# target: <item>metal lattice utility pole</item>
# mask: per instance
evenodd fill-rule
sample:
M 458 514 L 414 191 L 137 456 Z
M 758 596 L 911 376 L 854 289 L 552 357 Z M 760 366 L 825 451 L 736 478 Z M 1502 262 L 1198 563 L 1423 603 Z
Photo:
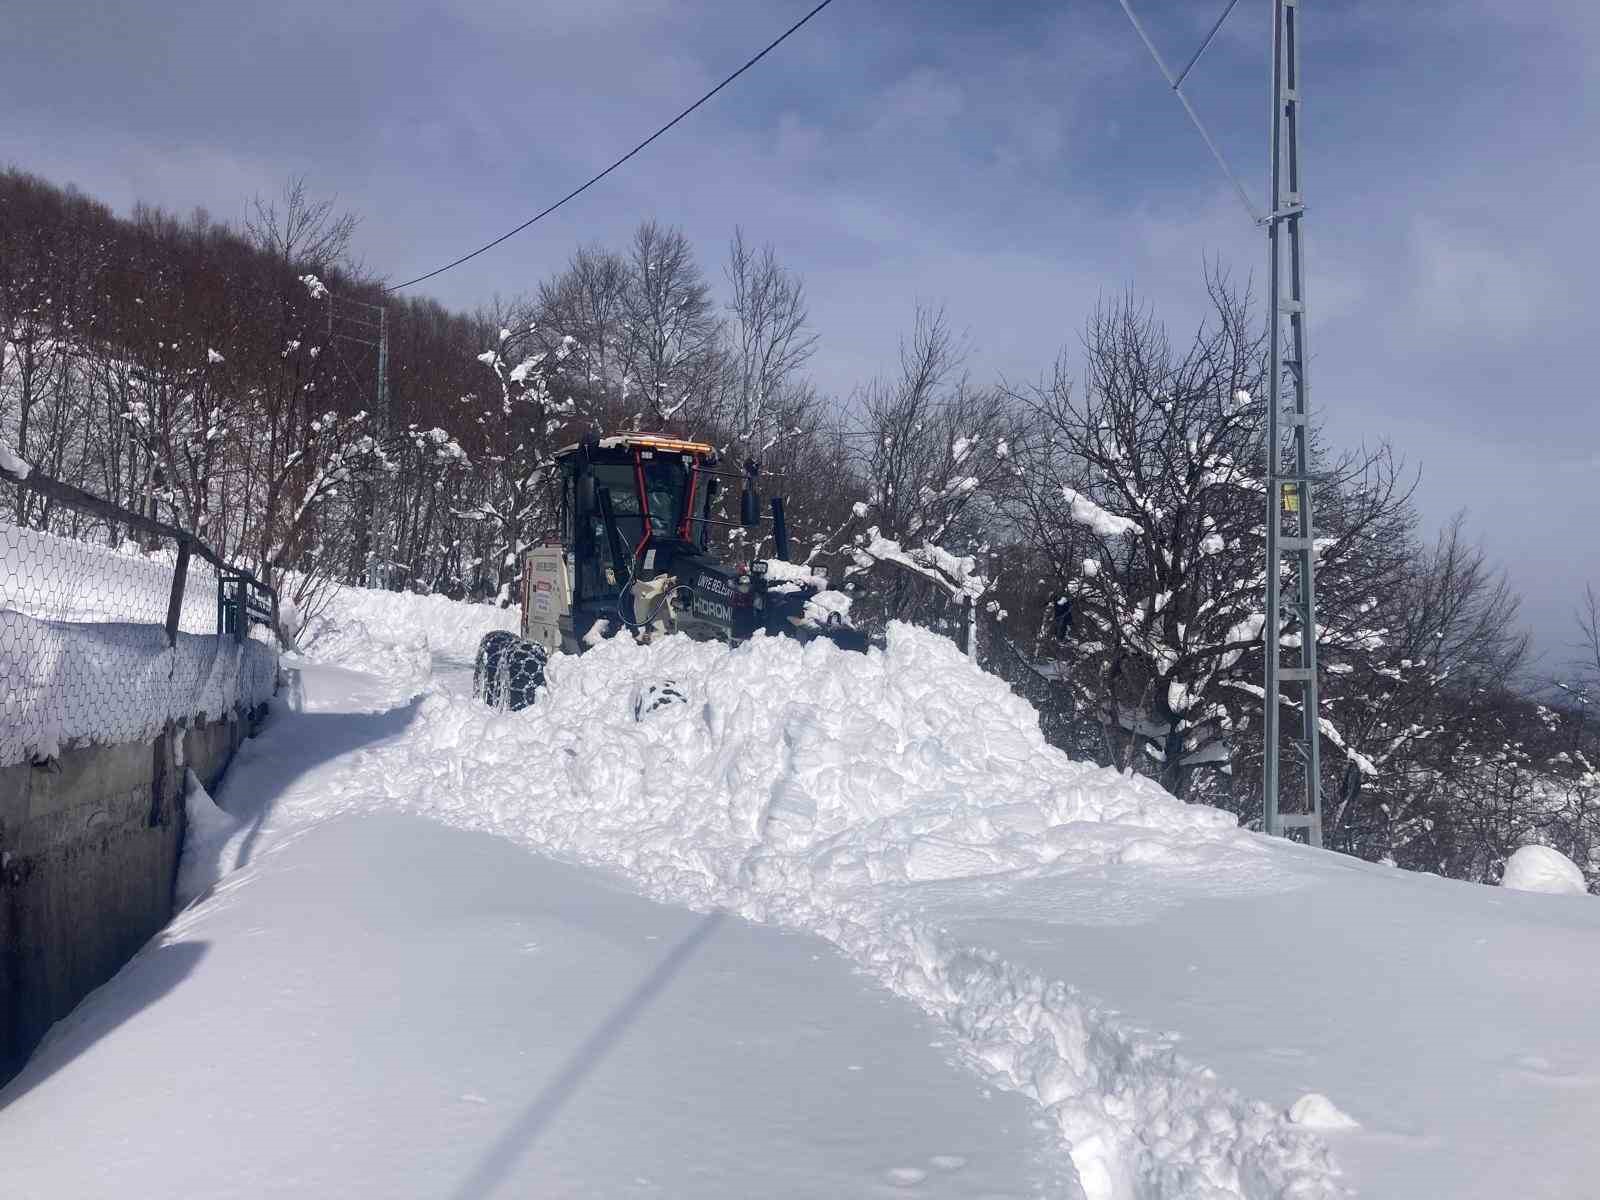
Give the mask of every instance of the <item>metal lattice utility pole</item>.
M 388 384 L 388 343 L 387 308 L 381 306 L 378 310 L 379 320 L 379 332 L 377 368 L 377 411 L 379 423 L 379 443 L 388 443 L 392 426 Z M 378 571 L 377 539 L 376 535 L 368 583 L 369 589 L 387 586 L 386 571 Z M 375 532 L 382 529 L 383 501 L 382 489 L 374 489 L 374 504 L 372 510 L 373 527 Z
M 1267 438 L 1266 589 L 1264 732 L 1264 832 L 1275 835 L 1302 827 L 1311 846 L 1322 845 L 1319 695 L 1317 672 L 1313 484 L 1308 443 L 1308 362 L 1306 332 L 1305 266 L 1301 226 L 1304 210 L 1298 139 L 1299 91 L 1298 0 L 1274 0 L 1274 48 L 1270 207 L 1266 220 L 1269 242 L 1270 371 Z M 1302 736 L 1292 744 L 1304 772 L 1304 806 L 1285 812 L 1280 801 L 1279 720 L 1286 685 L 1298 685 Z M 1284 616 L 1293 616 L 1300 630 L 1299 663 L 1281 663 L 1281 632 Z M 1290 591 L 1284 596 L 1280 562 L 1286 556 L 1292 564 Z M 1282 392 L 1286 374 L 1293 387 L 1293 406 L 1286 412 Z M 1282 425 L 1289 425 L 1286 446 Z M 1287 273 L 1283 259 L 1287 244 Z

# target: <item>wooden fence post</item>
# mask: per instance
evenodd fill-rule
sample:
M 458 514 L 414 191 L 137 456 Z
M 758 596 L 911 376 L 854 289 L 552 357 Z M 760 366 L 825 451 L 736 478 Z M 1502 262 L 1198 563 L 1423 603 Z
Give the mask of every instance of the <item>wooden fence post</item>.
M 180 539 L 178 545 L 178 555 L 173 578 L 166 621 L 166 630 L 169 646 L 175 646 L 185 589 L 187 572 L 190 556 L 190 542 L 186 539 Z

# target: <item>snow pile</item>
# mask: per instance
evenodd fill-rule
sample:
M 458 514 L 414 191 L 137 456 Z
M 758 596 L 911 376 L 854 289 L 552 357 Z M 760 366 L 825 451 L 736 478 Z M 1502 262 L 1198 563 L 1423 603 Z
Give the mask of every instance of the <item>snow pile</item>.
M 804 646 L 786 639 L 760 637 L 738 650 L 671 637 L 646 648 L 613 638 L 581 657 L 558 656 L 550 662 L 550 689 L 526 716 L 499 718 L 463 696 L 433 694 L 423 705 L 440 754 L 467 752 L 488 775 L 513 762 L 590 818 L 592 846 L 659 885 L 682 889 L 693 871 L 703 876 L 686 899 L 717 904 L 730 889 L 778 874 L 803 892 L 831 886 L 958 877 L 1072 861 L 1115 861 L 1138 840 L 1177 858 L 1206 837 L 1237 838 L 1235 819 L 1213 808 L 1183 805 L 1148 780 L 1072 761 L 1043 740 L 1034 711 L 997 678 L 971 668 L 944 637 L 895 624 L 886 653 L 849 654 L 822 640 Z M 689 700 L 634 722 L 634 700 L 641 687 L 669 678 Z M 673 827 L 676 839 L 637 844 L 633 832 L 656 824 Z M 1088 837 L 1070 826 L 1085 822 L 1123 826 L 1119 838 Z M 550 804 L 541 798 L 536 816 L 547 824 Z
M 1071 1153 L 1086 1200 L 1181 1197 L 1330 1197 L 1340 1194 L 1323 1143 L 1266 1105 L 1245 1100 L 1178 1055 L 1171 1042 L 1128 1027 L 1065 985 L 952 939 L 916 915 L 912 890 L 935 883 L 1126 862 L 1205 872 L 1227 857 L 1260 858 L 1260 847 L 1219 810 L 1181 804 L 1149 781 L 1071 761 L 1043 740 L 1035 713 L 1000 681 L 973 668 L 941 637 L 893 623 L 886 650 L 854 655 L 827 643 L 759 637 L 736 650 L 674 636 L 643 648 L 613 638 L 582 656 L 553 656 L 547 690 L 531 710 L 503 715 L 437 686 L 426 695 L 404 738 L 369 751 L 337 786 L 340 811 L 407 809 L 574 859 L 619 869 L 656 898 L 807 930 L 833 941 L 864 970 L 950 1029 L 962 1059 L 994 1085 L 1034 1098 Z M 669 679 L 687 700 L 633 717 L 640 692 Z M 350 616 L 372 629 L 373 607 L 358 593 Z
M 322 615 L 310 621 L 297 639 L 298 650 L 322 663 L 371 674 L 392 682 L 421 684 L 431 671 L 432 653 L 427 636 L 419 630 L 390 627 L 387 636 L 379 636 L 364 622 L 356 619 L 334 622 Z
M 1568 858 L 1559 851 L 1546 846 L 1531 844 L 1523 846 L 1513 853 L 1507 862 L 1501 882 L 1502 887 L 1519 891 L 1558 894 L 1587 895 L 1587 887 L 1582 871 Z
M 420 679 L 426 676 L 433 656 L 468 663 L 474 661 L 481 636 L 493 630 L 518 630 L 519 611 L 487 604 L 460 603 L 441 596 L 342 587 L 326 612 L 312 618 L 296 638 L 301 651 L 318 661 L 372 673 L 388 679 Z

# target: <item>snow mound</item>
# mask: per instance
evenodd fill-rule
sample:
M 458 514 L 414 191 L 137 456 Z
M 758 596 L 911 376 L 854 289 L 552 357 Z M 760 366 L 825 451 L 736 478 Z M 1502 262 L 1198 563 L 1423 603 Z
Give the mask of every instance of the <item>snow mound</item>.
M 1245 1100 L 1178 1055 L 1170 1041 L 1125 1026 L 1065 985 L 955 941 L 914 914 L 913 889 L 952 881 L 1128 862 L 1209 870 L 1227 855 L 1261 856 L 1260 846 L 1220 810 L 1183 804 L 1148 780 L 1070 760 L 1044 740 L 1033 708 L 935 634 L 892 623 L 884 650 L 850 654 L 828 642 L 759 637 L 736 649 L 673 636 L 642 647 L 620 637 L 601 641 L 582 656 L 552 655 L 539 701 L 520 713 L 500 713 L 437 684 L 426 692 L 404 738 L 369 752 L 337 786 L 341 809 L 406 810 L 622 873 L 653 898 L 813 932 L 833 942 L 863 970 L 949 1028 L 961 1058 L 991 1084 L 1031 1096 L 1069 1149 L 1086 1200 L 1337 1196 L 1336 1173 L 1320 1140 L 1266 1105 Z M 381 631 L 388 638 L 423 610 L 416 600 L 358 594 L 335 618 L 351 622 L 345 656 L 354 661 L 383 604 L 417 606 Z M 683 700 L 636 715 L 638 696 L 666 680 Z
M 1556 894 L 1587 894 L 1587 886 L 1581 870 L 1565 855 L 1550 847 L 1532 844 L 1521 847 L 1507 861 L 1501 883 L 1502 887 L 1520 891 Z
M 623 857 L 622 865 L 676 889 L 701 876 L 691 900 L 712 904 L 730 886 L 815 887 L 954 878 L 1048 865 L 1065 857 L 1076 863 L 1118 861 L 1133 838 L 1086 838 L 1074 827 L 1087 823 L 1144 832 L 1144 855 L 1153 860 L 1179 854 L 1197 838 L 1237 836 L 1235 818 L 1212 808 L 1182 804 L 1149 780 L 1070 760 L 1043 740 L 1034 710 L 997 678 L 971 668 L 945 638 L 899 624 L 891 628 L 887 652 L 848 654 L 821 640 L 803 646 L 786 639 L 760 637 L 737 650 L 675 637 L 646 648 L 611 639 L 580 657 L 553 656 L 547 692 L 525 717 L 498 719 L 462 697 L 434 693 L 423 706 L 442 753 L 459 752 L 467 724 L 483 727 L 472 752 L 482 765 L 539 777 L 571 815 L 589 818 L 585 850 Z M 634 720 L 633 699 L 644 685 L 670 678 L 689 702 L 659 711 L 648 724 Z M 631 834 L 643 826 L 674 832 L 640 844 Z M 539 824 L 554 815 L 541 799 Z
M 392 682 L 420 684 L 432 670 L 432 651 L 427 636 L 419 631 L 394 630 L 389 637 L 377 636 L 363 621 L 348 618 L 338 623 L 320 615 L 310 621 L 297 641 L 301 652 L 319 662 L 373 675 Z
M 455 602 L 445 597 L 349 587 L 342 587 L 326 611 L 311 619 L 297 638 L 301 651 L 317 661 L 367 672 L 392 680 L 419 680 L 429 673 L 434 655 L 470 664 L 474 659 L 481 636 L 493 630 L 518 630 L 518 611 L 490 605 Z

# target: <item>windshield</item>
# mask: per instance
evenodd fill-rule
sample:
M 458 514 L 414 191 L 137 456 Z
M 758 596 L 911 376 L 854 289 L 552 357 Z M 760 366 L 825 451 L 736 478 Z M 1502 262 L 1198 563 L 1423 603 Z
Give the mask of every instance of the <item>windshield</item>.
M 688 484 L 688 471 L 680 461 L 652 459 L 641 463 L 652 535 L 656 537 L 676 537 L 682 519 Z M 620 537 L 629 553 L 637 549 L 643 530 L 641 501 L 635 467 L 630 464 L 596 464 L 593 469 L 596 487 L 607 489 Z M 596 538 L 604 546 L 605 533 L 598 512 L 594 516 Z
M 642 463 L 652 531 L 656 537 L 676 536 L 682 518 L 688 483 L 688 473 L 681 461 L 653 459 Z

